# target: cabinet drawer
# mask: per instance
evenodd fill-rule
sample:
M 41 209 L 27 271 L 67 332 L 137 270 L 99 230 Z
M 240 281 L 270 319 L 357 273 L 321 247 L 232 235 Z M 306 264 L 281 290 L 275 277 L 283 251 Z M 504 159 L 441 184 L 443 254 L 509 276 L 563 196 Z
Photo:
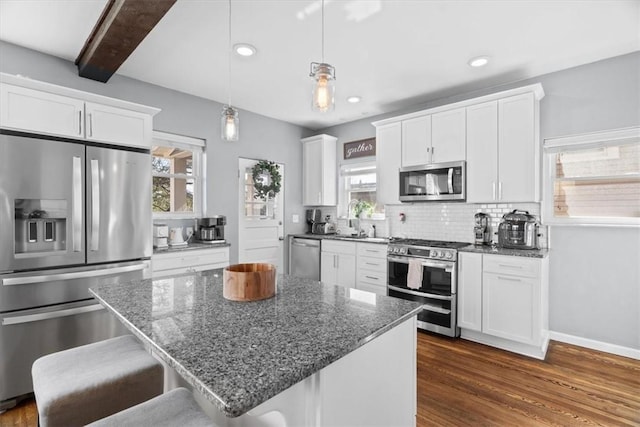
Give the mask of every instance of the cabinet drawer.
M 515 256 L 491 255 L 484 255 L 483 264 L 483 271 L 493 273 L 508 275 L 514 275 L 524 277 L 536 278 L 540 276 L 541 262 L 539 259 L 534 259 Z
M 369 270 L 358 270 L 357 277 L 357 284 L 363 283 L 367 283 L 376 285 L 386 287 L 387 274 L 384 272 Z
M 152 272 L 191 267 L 205 267 L 201 269 L 218 268 L 222 265 L 228 265 L 229 256 L 228 249 L 220 249 L 218 250 L 203 250 L 183 251 L 172 253 L 165 253 L 152 256 Z
M 362 269 L 371 270 L 384 273 L 386 274 L 387 268 L 387 263 L 386 258 L 373 258 L 373 257 L 358 255 L 358 264 L 357 266 L 359 270 Z
M 356 243 L 352 242 L 340 241 L 333 240 L 323 239 L 321 243 L 321 247 L 323 252 L 331 252 L 343 254 L 354 255 L 356 254 Z
M 386 258 L 387 254 L 387 245 L 372 243 L 357 243 L 357 251 L 359 255 L 370 257 Z

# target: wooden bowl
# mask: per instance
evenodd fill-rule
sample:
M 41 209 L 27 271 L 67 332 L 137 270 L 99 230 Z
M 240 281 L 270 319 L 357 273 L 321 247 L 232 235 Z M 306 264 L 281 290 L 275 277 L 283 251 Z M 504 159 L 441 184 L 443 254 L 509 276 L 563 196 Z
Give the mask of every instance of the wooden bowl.
M 273 297 L 276 292 L 276 268 L 273 264 L 259 263 L 248 263 L 244 264 L 237 264 L 226 267 L 223 272 L 223 295 L 225 299 L 236 301 L 254 301 L 266 299 Z

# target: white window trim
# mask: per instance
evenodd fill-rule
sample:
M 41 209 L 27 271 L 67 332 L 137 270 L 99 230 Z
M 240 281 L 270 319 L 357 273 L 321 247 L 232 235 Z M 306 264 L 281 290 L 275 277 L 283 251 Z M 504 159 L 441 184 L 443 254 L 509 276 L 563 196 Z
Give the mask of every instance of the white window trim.
M 194 176 L 183 175 L 188 179 L 194 179 L 195 190 L 194 191 L 194 211 L 186 213 L 176 212 L 153 212 L 152 216 L 154 220 L 159 219 L 190 219 L 202 217 L 205 210 L 206 204 L 205 174 L 206 168 L 206 143 L 204 139 L 195 138 L 181 135 L 158 131 L 153 131 L 153 140 L 152 145 L 172 146 L 178 148 L 183 148 L 191 150 L 200 149 L 202 153 L 198 156 L 194 156 L 193 165 L 195 171 Z M 151 176 L 163 176 L 163 174 L 154 174 Z M 172 174 L 173 178 L 181 174 Z
M 338 165 L 338 205 L 336 211 L 336 215 L 338 219 L 348 219 L 349 215 L 348 208 L 344 204 L 345 197 L 344 196 L 345 189 L 343 187 L 343 177 L 352 174 L 343 174 L 343 168 L 349 168 L 353 169 L 361 167 L 362 168 L 369 168 L 377 170 L 378 164 L 372 156 L 367 158 L 359 159 L 346 162 Z M 373 213 L 370 218 L 362 218 L 369 220 L 384 220 L 385 218 L 384 213 Z M 376 194 L 378 185 L 376 176 Z
M 598 218 L 594 217 L 560 218 L 555 217 L 553 212 L 554 206 L 554 193 L 555 167 L 553 167 L 551 159 L 558 153 L 568 148 L 576 149 L 583 148 L 597 148 L 636 142 L 640 141 L 640 127 L 625 128 L 577 135 L 546 139 L 543 145 L 543 188 L 542 221 L 543 225 L 564 226 L 588 226 L 611 227 L 640 227 L 640 218 Z

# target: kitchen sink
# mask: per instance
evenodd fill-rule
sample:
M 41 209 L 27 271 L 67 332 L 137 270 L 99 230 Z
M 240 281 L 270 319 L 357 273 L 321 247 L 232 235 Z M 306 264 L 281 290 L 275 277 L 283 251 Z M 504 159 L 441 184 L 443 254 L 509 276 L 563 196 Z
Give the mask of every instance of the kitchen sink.
M 355 240 L 374 243 L 386 243 L 390 240 L 387 238 L 375 238 L 364 236 L 346 236 L 336 235 L 332 237 L 332 238 L 340 240 Z

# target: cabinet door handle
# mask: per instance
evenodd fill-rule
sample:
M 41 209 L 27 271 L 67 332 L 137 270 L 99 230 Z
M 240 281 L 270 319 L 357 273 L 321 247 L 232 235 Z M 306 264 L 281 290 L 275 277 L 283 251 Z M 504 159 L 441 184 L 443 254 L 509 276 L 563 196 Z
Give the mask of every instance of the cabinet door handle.
M 492 182 L 492 200 L 496 200 L 496 181 Z
M 367 265 L 376 266 L 380 265 L 381 264 L 375 263 L 366 262 L 365 264 Z
M 377 277 L 370 276 L 366 275 L 365 277 L 372 280 L 379 280 L 379 278 Z
M 92 115 L 90 112 L 88 116 L 89 120 L 89 136 L 91 137 L 93 136 L 92 127 Z
M 502 183 L 501 180 L 498 184 L 498 200 L 502 200 Z
M 78 133 L 81 137 L 82 133 L 82 111 L 80 110 L 78 111 L 79 115 L 79 124 Z

